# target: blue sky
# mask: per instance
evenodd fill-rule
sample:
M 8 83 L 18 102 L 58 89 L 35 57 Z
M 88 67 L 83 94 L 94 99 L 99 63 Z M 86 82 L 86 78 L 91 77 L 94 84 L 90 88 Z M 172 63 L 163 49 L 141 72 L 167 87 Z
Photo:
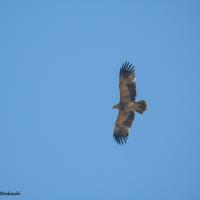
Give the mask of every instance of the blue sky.
M 0 156 L 1 160 L 0 171 L 0 191 L 21 191 L 21 196 L 11 199 L 65 199 L 76 200 L 81 199 L 94 200 L 111 199 L 142 200 L 146 199 L 159 200 L 196 200 L 200 199 L 200 159 L 199 155 L 200 147 L 200 126 L 199 122 L 200 82 L 199 78 L 200 68 L 199 54 L 200 50 L 200 3 L 196 1 L 111 1 L 12 1 L 0 2 L 1 42 L 0 76 L 1 94 L 0 116 L 1 120 L 0 131 L 1 135 Z M 112 135 L 117 112 L 111 108 L 119 100 L 118 81 L 119 68 L 124 61 L 132 62 L 135 66 L 137 79 L 138 99 L 145 99 L 148 103 L 148 110 L 143 116 L 137 115 L 135 119 L 127 145 L 119 147 L 114 141 Z

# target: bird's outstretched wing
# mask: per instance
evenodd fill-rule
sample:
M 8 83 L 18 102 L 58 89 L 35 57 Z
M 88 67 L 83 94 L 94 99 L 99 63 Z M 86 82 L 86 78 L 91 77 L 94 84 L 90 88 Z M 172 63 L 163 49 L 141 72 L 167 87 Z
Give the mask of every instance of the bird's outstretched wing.
M 113 136 L 116 142 L 121 145 L 122 144 L 126 143 L 127 141 L 131 126 L 134 119 L 134 113 L 135 112 L 131 111 L 127 113 L 119 112 L 118 117 L 115 124 L 115 128 L 114 131 Z
M 136 94 L 136 90 L 135 75 L 134 66 L 133 66 L 127 62 L 124 62 L 120 70 L 119 76 L 119 80 L 120 98 L 120 103 L 125 104 L 127 104 L 135 100 Z

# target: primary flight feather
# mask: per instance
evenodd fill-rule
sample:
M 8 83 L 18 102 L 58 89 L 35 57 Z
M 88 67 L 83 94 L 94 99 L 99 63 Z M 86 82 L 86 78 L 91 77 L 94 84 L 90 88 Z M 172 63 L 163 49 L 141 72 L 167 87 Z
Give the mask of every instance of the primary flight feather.
M 147 107 L 146 101 L 142 100 L 137 102 L 135 101 L 136 95 L 136 83 L 134 66 L 133 66 L 127 62 L 124 62 L 120 70 L 119 77 L 120 102 L 119 103 L 113 106 L 113 108 L 117 109 L 119 111 L 118 116 L 116 121 L 113 135 L 115 140 L 118 144 L 123 144 L 127 142 L 128 136 L 130 132 L 130 129 L 132 125 L 134 119 L 135 113 L 135 111 L 141 114 L 143 114 Z

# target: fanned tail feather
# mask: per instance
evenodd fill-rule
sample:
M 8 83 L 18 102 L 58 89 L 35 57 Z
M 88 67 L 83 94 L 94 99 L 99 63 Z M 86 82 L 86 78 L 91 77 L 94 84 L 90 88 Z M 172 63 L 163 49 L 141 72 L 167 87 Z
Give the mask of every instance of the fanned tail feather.
M 141 114 L 143 114 L 147 108 L 147 105 L 145 101 L 143 100 L 136 102 L 137 107 L 136 111 Z

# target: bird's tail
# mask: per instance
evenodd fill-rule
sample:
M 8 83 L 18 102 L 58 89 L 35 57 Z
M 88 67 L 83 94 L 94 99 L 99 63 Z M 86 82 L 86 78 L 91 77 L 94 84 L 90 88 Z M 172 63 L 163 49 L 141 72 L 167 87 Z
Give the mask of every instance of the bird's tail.
M 145 101 L 143 100 L 136 102 L 136 108 L 137 106 L 136 110 L 138 113 L 143 114 L 145 111 L 147 107 L 147 105 Z

